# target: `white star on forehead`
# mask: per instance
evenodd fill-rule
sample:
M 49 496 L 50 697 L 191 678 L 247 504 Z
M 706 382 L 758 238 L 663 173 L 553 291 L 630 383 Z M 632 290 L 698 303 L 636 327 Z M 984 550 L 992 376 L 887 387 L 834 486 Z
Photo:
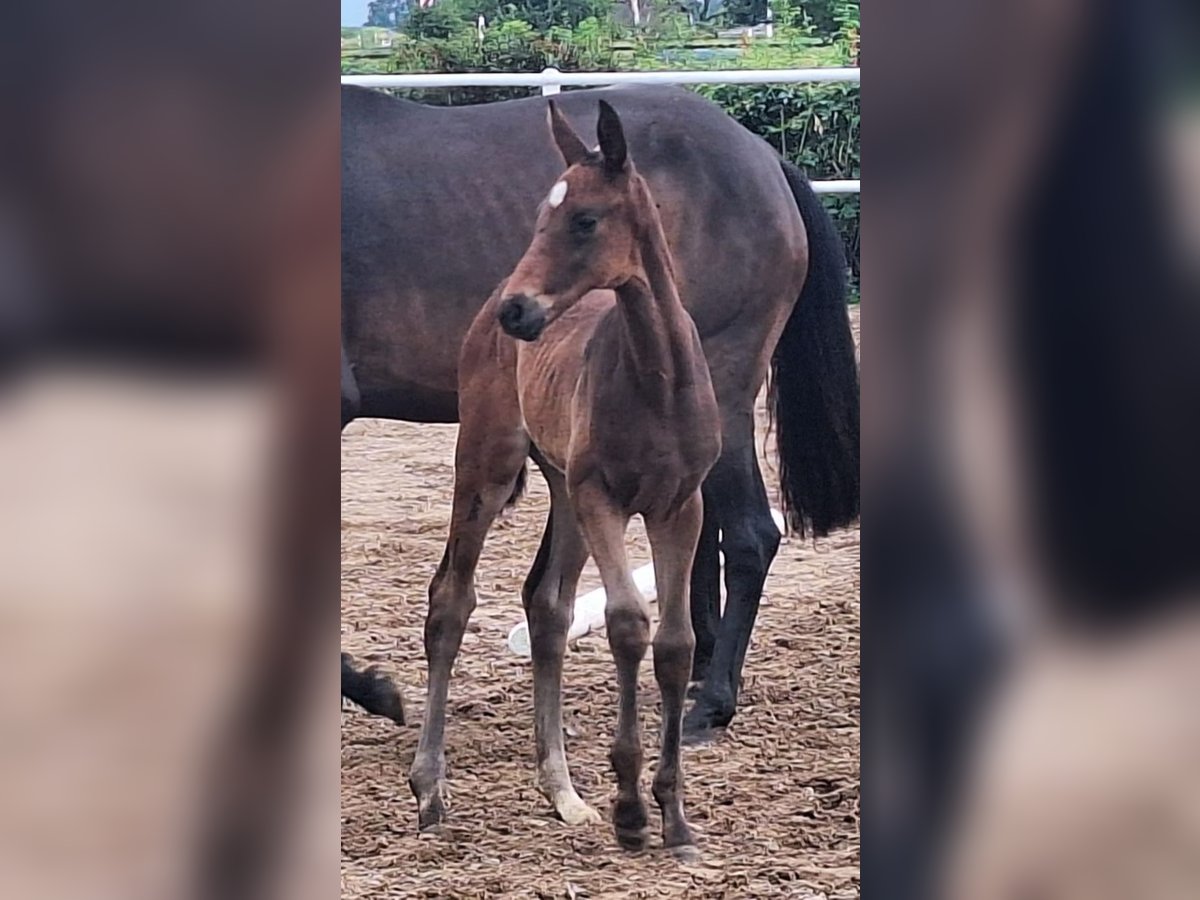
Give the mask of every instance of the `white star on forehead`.
M 548 196 L 547 201 L 550 208 L 556 208 L 560 206 L 565 198 L 568 189 L 568 185 L 566 181 L 558 181 L 552 188 Z

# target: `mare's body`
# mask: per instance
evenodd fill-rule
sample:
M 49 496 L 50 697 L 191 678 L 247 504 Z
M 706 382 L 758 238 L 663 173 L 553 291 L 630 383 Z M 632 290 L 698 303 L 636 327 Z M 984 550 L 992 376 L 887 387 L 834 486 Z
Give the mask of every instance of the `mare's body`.
M 802 175 L 715 105 L 687 91 L 669 88 L 566 92 L 560 102 L 568 119 L 594 110 L 598 95 L 618 101 L 631 152 L 657 201 L 664 231 L 674 255 L 678 285 L 703 345 L 720 411 L 721 454 L 704 484 L 705 516 L 693 579 L 692 608 L 697 640 L 694 676 L 705 684 L 687 725 L 698 734 L 734 715 L 740 672 L 765 577 L 780 541 L 755 453 L 754 405 L 769 370 L 773 368 L 784 505 L 794 525 L 809 525 L 818 535 L 855 519 L 858 507 L 858 380 L 846 311 L 844 255 L 837 233 Z M 458 420 L 458 357 L 468 327 L 493 289 L 513 268 L 530 242 L 538 203 L 562 167 L 545 127 L 546 102 L 541 97 L 474 107 L 432 108 L 356 88 L 344 88 L 342 181 L 343 341 L 356 402 L 343 409 L 343 423 L 356 415 L 448 423 Z M 725 554 L 726 607 L 721 617 L 718 548 Z

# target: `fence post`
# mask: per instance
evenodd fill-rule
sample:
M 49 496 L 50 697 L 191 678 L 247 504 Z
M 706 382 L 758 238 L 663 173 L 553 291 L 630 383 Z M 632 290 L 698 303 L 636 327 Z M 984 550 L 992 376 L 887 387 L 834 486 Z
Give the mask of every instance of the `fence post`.
M 561 91 L 561 85 L 556 81 L 544 82 L 541 87 L 541 92 L 543 96 L 555 95 Z M 562 73 L 555 67 L 548 67 L 543 70 L 541 74 L 545 77 L 554 79 Z

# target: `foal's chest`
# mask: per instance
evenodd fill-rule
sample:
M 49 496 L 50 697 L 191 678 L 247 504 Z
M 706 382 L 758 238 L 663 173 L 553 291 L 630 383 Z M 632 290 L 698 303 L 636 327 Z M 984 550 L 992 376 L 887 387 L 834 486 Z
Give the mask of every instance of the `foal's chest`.
M 610 292 L 591 292 L 559 318 L 550 323 L 536 342 L 518 344 L 516 359 L 516 385 L 524 426 L 532 441 L 554 466 L 565 472 L 573 436 L 581 427 L 576 400 L 576 394 L 586 362 L 588 346 L 598 321 L 612 306 L 613 300 Z

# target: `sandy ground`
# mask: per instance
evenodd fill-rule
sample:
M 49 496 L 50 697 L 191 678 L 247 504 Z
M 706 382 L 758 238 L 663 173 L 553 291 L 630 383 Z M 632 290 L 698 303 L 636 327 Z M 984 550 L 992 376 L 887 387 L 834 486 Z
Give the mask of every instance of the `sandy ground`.
M 571 829 L 555 818 L 535 787 L 530 664 L 510 653 L 504 639 L 521 617 L 519 588 L 536 551 L 548 503 L 540 475 L 530 476 L 530 491 L 493 529 L 479 568 L 478 605 L 457 661 L 447 734 L 451 837 L 417 835 L 415 804 L 406 779 L 417 741 L 426 672 L 421 641 L 427 583 L 439 562 L 448 519 L 456 428 L 380 421 L 355 421 L 342 437 L 342 646 L 361 663 L 377 663 L 403 687 L 414 724 L 401 728 L 355 709 L 344 710 L 342 735 L 342 898 L 858 897 L 859 535 L 856 529 L 813 543 L 785 538 L 769 577 L 747 661 L 738 717 L 713 745 L 686 749 L 687 811 L 701 841 L 702 862 L 681 866 L 658 847 L 657 809 L 649 798 L 648 783 L 657 749 L 658 695 L 649 661 L 641 668 L 652 849 L 634 856 L 619 849 L 608 824 Z M 605 813 L 616 786 L 606 758 L 615 723 L 615 669 L 603 633 L 585 636 L 567 654 L 564 696 L 569 758 L 580 795 Z M 630 527 L 635 565 L 649 559 L 640 527 Z M 774 498 L 773 440 L 763 458 Z M 590 563 L 582 589 L 599 584 Z

